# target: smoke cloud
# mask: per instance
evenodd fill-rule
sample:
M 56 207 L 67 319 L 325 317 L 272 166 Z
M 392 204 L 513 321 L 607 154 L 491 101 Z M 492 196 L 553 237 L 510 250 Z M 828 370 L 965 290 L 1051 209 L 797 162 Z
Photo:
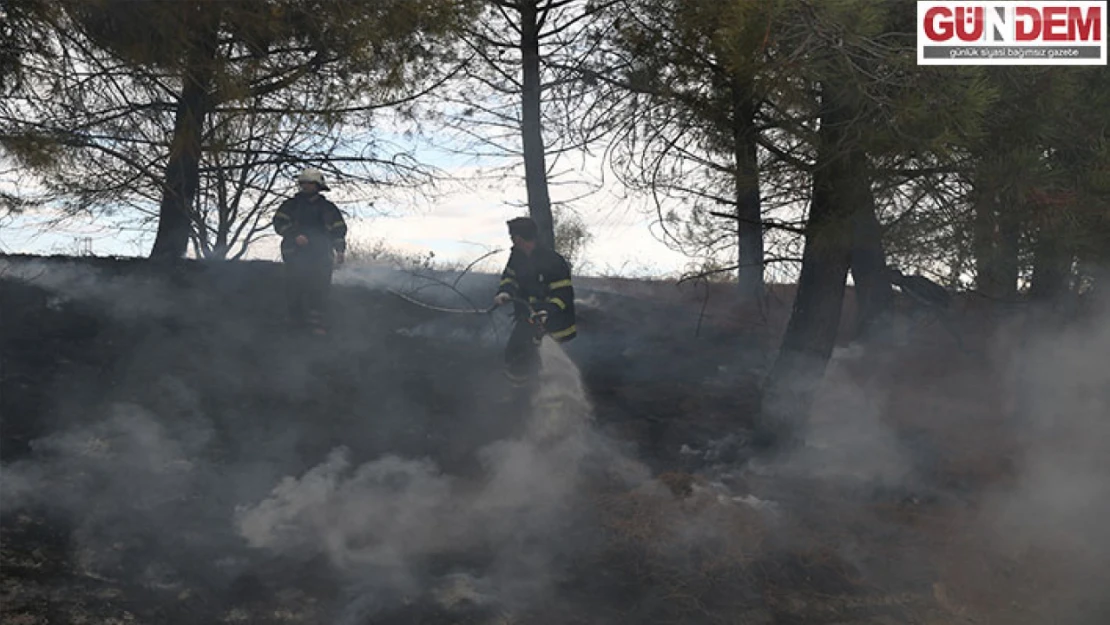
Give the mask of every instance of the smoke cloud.
M 749 622 L 769 622 L 771 612 L 816 622 L 854 622 L 838 611 L 817 612 L 852 579 L 862 584 L 949 589 L 943 603 L 972 605 L 940 565 L 946 547 L 1054 584 L 1053 594 L 1034 592 L 1016 582 L 989 579 L 1009 602 L 1039 599 L 1035 614 L 1081 624 L 1107 620 L 1102 580 L 1110 574 L 1110 542 L 1102 529 L 1110 509 L 1110 372 L 1110 324 L 1104 316 L 1064 331 L 1029 330 L 1024 346 L 999 349 L 987 372 L 956 359 L 914 374 L 915 347 L 838 349 L 827 368 L 801 451 L 769 462 L 749 458 L 747 416 L 729 405 L 728 421 L 698 439 L 696 402 L 663 406 L 673 395 L 738 392 L 740 380 L 772 359 L 762 348 L 678 338 L 673 310 L 602 288 L 582 288 L 583 335 L 565 350 L 548 340 L 542 344 L 542 385 L 527 407 L 501 402 L 500 350 L 510 325 L 507 315 L 449 314 L 422 309 L 384 292 L 391 288 L 433 305 L 463 309 L 489 300 L 497 278 L 436 272 L 434 281 L 382 268 L 346 267 L 337 274 L 335 317 L 342 341 L 322 342 L 288 336 L 282 325 L 278 266 L 216 267 L 172 279 L 62 263 L 4 261 L 4 277 L 25 279 L 48 294 L 44 311 L 24 317 L 50 351 L 43 360 L 80 359 L 71 334 L 49 335 L 77 308 L 106 313 L 82 340 L 85 362 L 58 366 L 39 434 L 20 459 L 6 459 L 0 477 L 4 511 L 46 510 L 66 519 L 73 564 L 82 575 L 139 584 L 169 606 L 187 589 L 220 598 L 262 586 L 270 602 L 310 583 L 322 603 L 315 618 L 344 625 L 418 621 L 417 606 L 457 621 L 530 616 L 553 605 L 598 619 L 689 622 L 706 614 L 741 614 Z M 983 485 L 951 481 L 952 439 L 969 439 L 971 430 L 997 432 L 999 439 L 972 450 L 986 458 L 1013 453 L 1011 474 Z M 1017 414 L 988 423 L 987 408 L 953 392 L 954 384 L 986 389 L 999 369 L 1010 369 Z M 615 424 L 669 420 L 683 437 L 665 440 L 690 473 L 668 466 L 643 439 L 621 439 Z M 938 541 L 927 522 L 903 523 L 890 510 L 961 521 Z M 188 604 L 202 620 L 249 618 L 224 602 Z M 613 397 L 591 402 L 580 367 L 605 382 Z M 780 592 L 802 595 L 823 582 L 805 604 L 767 599 Z M 819 551 L 826 570 L 798 555 Z M 598 594 L 623 610 L 602 611 Z M 217 288 L 193 288 L 206 279 Z
M 171 594 L 200 584 L 214 592 L 256 577 L 264 584 L 280 584 L 268 570 L 300 566 L 319 571 L 321 557 L 343 591 L 337 602 L 340 623 L 361 623 L 372 616 L 403 609 L 408 596 L 447 609 L 525 610 L 554 593 L 566 560 L 583 546 L 571 530 L 591 504 L 582 487 L 588 473 L 612 459 L 615 449 L 592 429 L 593 412 L 575 364 L 551 340 L 543 343 L 541 389 L 530 406 L 518 408 L 496 402 L 501 342 L 495 331 L 508 331 L 508 317 L 436 315 L 365 287 L 419 292 L 421 300 L 440 305 L 459 305 L 453 290 L 424 288 L 408 274 L 371 269 L 349 272 L 339 282 L 335 320 L 345 331 L 342 345 L 286 338 L 280 314 L 281 291 L 232 276 L 239 266 L 190 267 L 176 284 L 154 271 L 148 276 L 52 260 L 6 263 L 5 279 L 22 279 L 49 293 L 59 325 L 76 309 L 103 314 L 82 348 L 102 355 L 103 378 L 112 386 L 99 388 L 83 372 L 78 385 L 64 388 L 28 455 L 6 464 L 0 476 L 5 510 L 41 509 L 70 524 L 69 542 L 80 574 L 106 580 L 124 580 Z M 490 350 L 490 374 L 430 360 L 475 352 Z M 466 275 L 457 284 L 488 300 L 494 277 Z M 357 318 L 358 309 L 412 314 L 406 321 Z M 432 412 L 430 396 L 448 393 L 453 406 L 449 414 Z M 216 282 L 215 292 L 199 297 L 195 285 Z M 220 297 L 241 288 L 231 306 Z M 255 267 L 277 277 L 276 267 Z
M 1110 516 L 1110 369 L 1106 366 L 1110 348 L 1110 317 L 1104 312 L 1060 331 L 1026 326 L 1026 344 L 1011 351 L 1012 387 L 1004 389 L 1016 398 L 1012 425 L 1017 451 L 1010 480 L 996 488 L 979 511 L 983 541 L 1008 561 L 1038 570 L 1037 578 L 1054 589 L 1059 602 L 1035 607 L 1064 622 L 1092 623 L 1110 620 L 1110 600 L 1104 580 L 1110 578 L 1110 535 L 1106 531 L 1106 521 Z M 1035 595 L 1021 598 L 1022 605 L 1037 601 Z
M 554 559 L 561 548 L 558 539 L 581 499 L 582 462 L 591 449 L 590 430 L 591 410 L 575 367 L 554 342 L 546 339 L 541 350 L 543 369 L 542 388 L 526 416 L 521 435 L 493 442 L 478 451 L 484 474 L 469 480 L 447 475 L 429 459 L 407 459 L 391 455 L 353 467 L 347 448 L 333 449 L 327 460 L 298 477 L 286 477 L 265 500 L 236 510 L 236 527 L 251 547 L 305 559 L 323 553 L 365 595 L 349 608 L 345 622 L 362 622 L 387 606 L 381 598 L 416 593 L 430 581 L 421 577 L 433 555 L 485 552 L 489 566 L 482 576 L 461 578 L 454 572 L 443 574 L 436 584 L 455 588 L 456 595 L 464 585 L 485 604 L 495 603 L 505 608 L 520 608 L 551 589 Z

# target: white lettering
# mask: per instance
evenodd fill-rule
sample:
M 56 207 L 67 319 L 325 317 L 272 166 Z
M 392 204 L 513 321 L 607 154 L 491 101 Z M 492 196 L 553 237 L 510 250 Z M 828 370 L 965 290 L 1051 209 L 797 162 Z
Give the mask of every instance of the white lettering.
M 1013 31 L 1013 12 L 1011 7 L 996 5 L 989 5 L 985 7 L 985 35 L 987 40 L 994 43 L 1008 43 L 1012 41 Z

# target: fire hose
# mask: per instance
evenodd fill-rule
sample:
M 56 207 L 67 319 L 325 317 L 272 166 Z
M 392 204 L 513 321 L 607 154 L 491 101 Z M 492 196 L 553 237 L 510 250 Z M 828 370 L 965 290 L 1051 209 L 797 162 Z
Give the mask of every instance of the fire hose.
M 495 304 L 485 309 L 470 309 L 443 307 L 420 301 L 393 289 L 386 289 L 392 294 L 407 302 L 432 311 L 455 314 L 479 314 L 490 315 L 499 308 L 500 304 Z M 515 297 L 510 297 L 509 302 L 522 304 L 529 312 L 528 323 L 535 328 L 535 339 L 538 343 L 546 333 L 546 324 L 548 313 L 542 310 L 537 311 L 529 301 Z

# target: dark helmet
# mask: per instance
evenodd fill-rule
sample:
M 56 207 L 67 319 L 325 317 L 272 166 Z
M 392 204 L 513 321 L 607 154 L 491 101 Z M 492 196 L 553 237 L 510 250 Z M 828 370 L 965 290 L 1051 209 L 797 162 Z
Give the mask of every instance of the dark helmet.
M 510 235 L 518 236 L 526 241 L 536 241 L 538 237 L 538 227 L 535 221 L 528 217 L 519 217 L 508 221 L 507 223 Z

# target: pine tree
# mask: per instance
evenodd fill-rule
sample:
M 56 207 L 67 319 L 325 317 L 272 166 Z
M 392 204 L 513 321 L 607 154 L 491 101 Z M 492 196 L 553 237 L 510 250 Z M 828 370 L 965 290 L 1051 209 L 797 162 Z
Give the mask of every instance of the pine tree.
M 197 229 L 195 209 L 202 159 L 212 136 L 214 115 L 261 106 L 272 115 L 306 114 L 317 120 L 316 132 L 332 133 L 342 120 L 374 110 L 407 93 L 413 84 L 424 84 L 435 62 L 434 36 L 450 30 L 461 6 L 448 0 L 396 0 L 373 3 L 318 3 L 299 0 L 146 2 L 139 0 L 72 0 L 64 4 L 66 20 L 55 25 L 52 44 L 68 62 L 79 62 L 83 83 L 67 84 L 76 74 L 47 58 L 39 62 L 40 78 L 20 102 L 5 102 L 3 138 L 8 149 L 27 158 L 51 143 L 67 152 L 45 162 L 61 170 L 63 162 L 83 159 L 77 152 L 88 149 L 108 155 L 138 179 L 158 179 L 158 232 L 151 256 L 173 259 L 183 255 Z M 162 131 L 171 137 L 161 157 L 161 172 L 151 175 L 150 147 L 162 142 L 155 128 L 164 126 L 168 111 L 173 111 L 172 126 Z M 102 186 L 84 199 L 103 204 L 111 191 Z M 88 86 L 103 85 L 99 92 Z
M 837 0 L 817 5 L 799 4 L 800 21 L 813 35 L 811 43 L 797 47 L 798 61 L 781 93 L 779 126 L 811 147 L 814 158 L 811 168 L 812 189 L 805 229 L 805 248 L 794 306 L 779 355 L 766 383 L 760 420 L 767 444 L 788 444 L 799 435 L 836 340 L 848 272 L 854 272 L 864 315 L 877 315 L 890 288 L 881 233 L 876 214 L 876 183 L 897 184 L 897 178 L 914 176 L 950 158 L 949 137 L 973 134 L 988 100 L 973 73 L 962 79 L 943 78 L 910 64 L 914 46 L 903 24 L 907 5 L 896 3 L 880 5 L 857 0 Z M 962 108 L 927 112 L 913 103 L 923 95 L 938 102 L 959 102 Z

